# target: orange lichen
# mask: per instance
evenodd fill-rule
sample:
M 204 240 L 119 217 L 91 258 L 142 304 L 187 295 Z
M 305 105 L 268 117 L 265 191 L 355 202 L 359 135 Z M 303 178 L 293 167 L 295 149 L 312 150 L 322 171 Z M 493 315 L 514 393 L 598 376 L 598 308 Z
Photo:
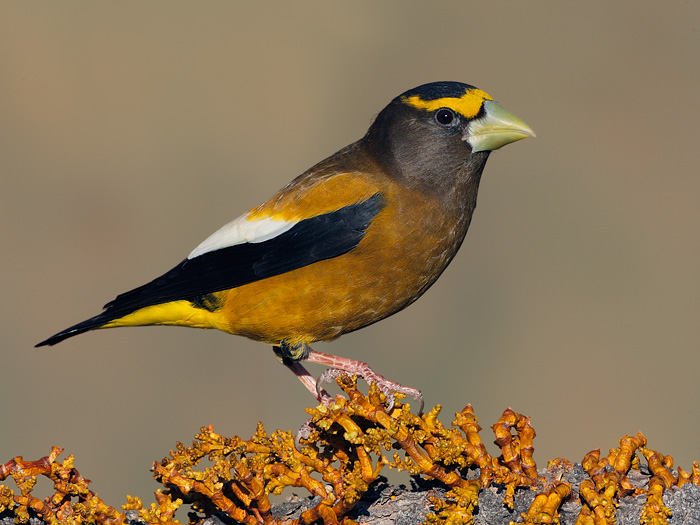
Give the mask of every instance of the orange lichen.
M 7 509 L 13 511 L 16 523 L 27 523 L 30 517 L 30 510 L 40 516 L 48 524 L 64 523 L 84 523 L 87 517 L 92 521 L 109 525 L 123 522 L 123 516 L 115 509 L 105 504 L 98 496 L 88 489 L 90 481 L 82 477 L 73 465 L 74 457 L 70 456 L 60 464 L 56 460 L 63 450 L 58 447 L 52 447 L 51 453 L 37 461 L 24 461 L 21 455 L 4 464 L 0 464 L 0 482 L 11 476 L 20 491 L 19 495 L 4 485 L 0 486 L 0 512 Z M 54 481 L 54 494 L 42 501 L 30 494 L 40 474 Z
M 472 512 L 478 503 L 478 495 L 480 488 L 480 483 L 476 480 L 469 480 L 466 484 L 466 486 L 456 487 L 446 493 L 446 500 L 443 500 L 434 495 L 429 495 L 428 499 L 433 507 L 433 512 L 427 514 L 425 524 L 462 525 L 467 525 L 473 522 L 473 516 Z
M 342 377 L 337 381 L 348 397 L 337 396 L 332 403 L 307 410 L 311 417 L 297 443 L 290 432 L 278 431 L 268 434 L 260 423 L 251 439 L 220 436 L 210 427 L 202 428 L 191 447 L 178 443 L 167 458 L 153 465 L 153 477 L 165 487 L 155 493 L 155 501 L 145 509 L 140 499 L 128 496 L 121 512 L 104 504 L 74 467 L 72 455 L 59 463 L 60 448 L 54 446 L 48 456 L 36 461 L 25 461 L 19 456 L 0 466 L 0 482 L 11 476 L 19 493 L 0 484 L 0 511 L 11 510 L 17 523 L 26 523 L 33 514 L 50 523 L 125 525 L 127 513 L 137 513 L 140 520 L 149 524 L 177 523 L 175 513 L 183 505 L 191 508 L 190 521 L 195 524 L 218 511 L 243 524 L 276 523 L 269 495 L 282 493 L 287 487 L 300 487 L 316 498 L 296 519 L 287 518 L 286 523 L 304 525 L 315 522 L 352 524 L 349 514 L 387 466 L 429 479 L 444 487 L 443 497 L 436 490 L 428 497 L 433 509 L 426 517 L 427 523 L 470 524 L 481 493 L 494 485 L 502 495 L 504 505 L 512 510 L 517 489 L 532 489 L 537 491 L 527 511 L 520 514 L 525 524 L 558 524 L 562 504 L 567 499 L 581 504 L 577 525 L 615 524 L 618 501 L 629 496 L 647 496 L 639 522 L 651 525 L 666 525 L 671 512 L 663 503 L 664 490 L 690 483 L 700 486 L 700 464 L 694 462 L 691 473 L 678 468 L 677 475 L 672 472 L 673 459 L 649 448 L 642 434 L 620 438 L 619 447 L 601 459 L 600 449 L 589 452 L 581 462 L 588 477 L 575 486 L 561 479 L 571 475 L 575 465 L 560 458 L 549 463 L 546 471 L 538 472 L 533 457 L 535 432 L 528 418 L 508 408 L 492 427 L 501 454 L 497 458 L 489 454 L 480 434 L 481 430 L 471 404 L 455 416 L 452 426 L 446 427 L 439 421 L 440 405 L 421 415 L 412 414 L 410 406 L 399 401 L 387 410 L 383 394 L 373 385 L 366 396 L 359 392 L 353 378 Z M 54 481 L 54 493 L 43 501 L 31 495 L 40 474 Z M 628 475 L 644 461 L 648 467 L 647 485 L 633 484 Z
M 700 486 L 700 463 L 696 461 L 693 463 L 691 472 L 685 472 L 682 468 L 678 467 L 678 479 L 677 486 L 681 487 L 682 486 L 687 483 L 691 483 Z
M 536 495 L 534 500 L 527 512 L 521 514 L 524 524 L 559 524 L 559 509 L 562 503 L 571 493 L 571 487 L 569 483 L 559 481 L 554 483 L 554 485 L 549 489 Z

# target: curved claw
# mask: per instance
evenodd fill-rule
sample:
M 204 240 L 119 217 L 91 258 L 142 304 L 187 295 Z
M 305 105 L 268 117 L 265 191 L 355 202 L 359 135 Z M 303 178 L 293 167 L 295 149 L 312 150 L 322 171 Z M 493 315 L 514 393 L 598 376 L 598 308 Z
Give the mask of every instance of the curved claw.
M 300 439 L 308 439 L 310 436 L 312 431 L 311 424 L 312 419 L 309 419 L 302 425 L 298 431 L 295 436 L 294 443 L 297 450 L 301 450 L 301 446 Z
M 334 381 L 339 377 L 345 372 L 339 369 L 327 369 L 320 375 L 316 381 L 316 391 L 318 396 L 322 390 L 323 391 L 325 390 L 321 387 L 325 383 L 330 383 Z

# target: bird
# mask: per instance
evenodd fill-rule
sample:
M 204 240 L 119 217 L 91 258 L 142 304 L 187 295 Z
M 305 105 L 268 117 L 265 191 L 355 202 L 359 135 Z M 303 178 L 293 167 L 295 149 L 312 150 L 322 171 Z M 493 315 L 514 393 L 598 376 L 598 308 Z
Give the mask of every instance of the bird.
M 377 385 L 391 405 L 397 392 L 423 400 L 420 390 L 398 384 L 374 372 L 366 363 L 313 350 L 311 344 L 331 340 L 379 321 L 406 308 L 424 294 L 448 266 L 463 243 L 475 209 L 479 184 L 490 152 L 512 142 L 536 135 L 530 127 L 484 92 L 472 85 L 454 81 L 426 83 L 400 94 L 376 115 L 365 135 L 296 177 L 273 197 L 220 228 L 193 249 L 184 260 L 159 277 L 108 302 L 100 314 L 61 331 L 35 346 L 54 345 L 68 338 L 91 330 L 125 326 L 168 325 L 216 329 L 273 346 L 274 353 L 301 381 L 318 401 L 328 402 L 330 397 L 321 385 L 342 373 L 355 374 Z M 316 380 L 303 365 L 304 360 L 331 367 Z

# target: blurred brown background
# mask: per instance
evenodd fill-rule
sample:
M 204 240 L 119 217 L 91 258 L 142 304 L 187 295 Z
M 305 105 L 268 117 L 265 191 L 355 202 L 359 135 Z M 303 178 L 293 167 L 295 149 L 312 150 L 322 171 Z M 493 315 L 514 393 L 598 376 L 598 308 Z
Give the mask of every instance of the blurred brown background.
M 539 136 L 493 153 L 485 171 L 476 216 L 462 251 L 437 284 L 415 306 L 387 320 L 318 349 L 369 361 L 377 371 L 424 391 L 427 405 L 444 404 L 443 421 L 472 402 L 483 426 L 491 425 L 508 405 L 530 416 L 537 431 L 535 458 L 541 465 L 558 455 L 578 462 L 589 449 L 615 447 L 621 435 L 643 430 L 651 447 L 672 455 L 686 470 L 700 455 L 698 356 L 700 300 L 700 180 L 697 164 L 700 111 L 700 4 L 693 2 L 556 3 L 552 2 L 276 2 L 257 6 L 228 2 L 91 2 L 43 3 L 4 2 L 0 7 L 0 208 L 2 215 L 2 361 L 0 462 L 19 454 L 36 460 L 58 444 L 77 456 L 77 466 L 109 504 L 121 505 L 127 492 L 152 501 L 151 461 L 161 459 L 178 440 L 189 443 L 200 426 L 212 424 L 219 433 L 249 436 L 261 419 L 269 430 L 300 427 L 311 398 L 266 346 L 217 332 L 155 327 L 94 332 L 46 350 L 31 346 L 57 331 L 99 312 L 105 301 L 168 270 L 214 230 L 266 198 L 312 164 L 362 136 L 374 115 L 399 92 L 432 80 L 458 80 L 478 85 L 533 127 Z

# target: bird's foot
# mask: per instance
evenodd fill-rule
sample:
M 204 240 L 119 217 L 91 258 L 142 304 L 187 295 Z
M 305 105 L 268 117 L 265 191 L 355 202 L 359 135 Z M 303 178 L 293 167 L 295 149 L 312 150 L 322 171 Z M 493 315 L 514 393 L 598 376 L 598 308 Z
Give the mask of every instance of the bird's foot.
M 366 363 L 312 350 L 307 343 L 299 343 L 291 346 L 283 342 L 278 346 L 273 347 L 276 355 L 300 380 L 316 399 L 325 406 L 329 406 L 335 399 L 322 388 L 323 383 L 333 381 L 345 373 L 361 377 L 369 384 L 376 383 L 379 390 L 386 398 L 386 404 L 390 409 L 395 405 L 395 394 L 398 393 L 413 397 L 419 404 L 419 415 L 423 410 L 424 402 L 422 393 L 418 389 L 407 387 L 393 381 L 389 380 L 373 371 Z M 331 367 L 316 380 L 301 363 L 301 359 Z
M 423 396 L 420 390 L 402 385 L 393 381 L 389 380 L 373 371 L 367 364 L 357 361 L 352 361 L 356 365 L 345 368 L 332 368 L 325 371 L 320 375 L 316 383 L 317 392 L 326 392 L 322 387 L 322 383 L 333 382 L 344 374 L 352 374 L 361 377 L 369 384 L 375 383 L 380 392 L 386 397 L 386 405 L 389 409 L 393 408 L 395 401 L 395 393 L 400 393 L 414 398 L 419 404 L 419 414 L 423 412 L 424 401 Z

